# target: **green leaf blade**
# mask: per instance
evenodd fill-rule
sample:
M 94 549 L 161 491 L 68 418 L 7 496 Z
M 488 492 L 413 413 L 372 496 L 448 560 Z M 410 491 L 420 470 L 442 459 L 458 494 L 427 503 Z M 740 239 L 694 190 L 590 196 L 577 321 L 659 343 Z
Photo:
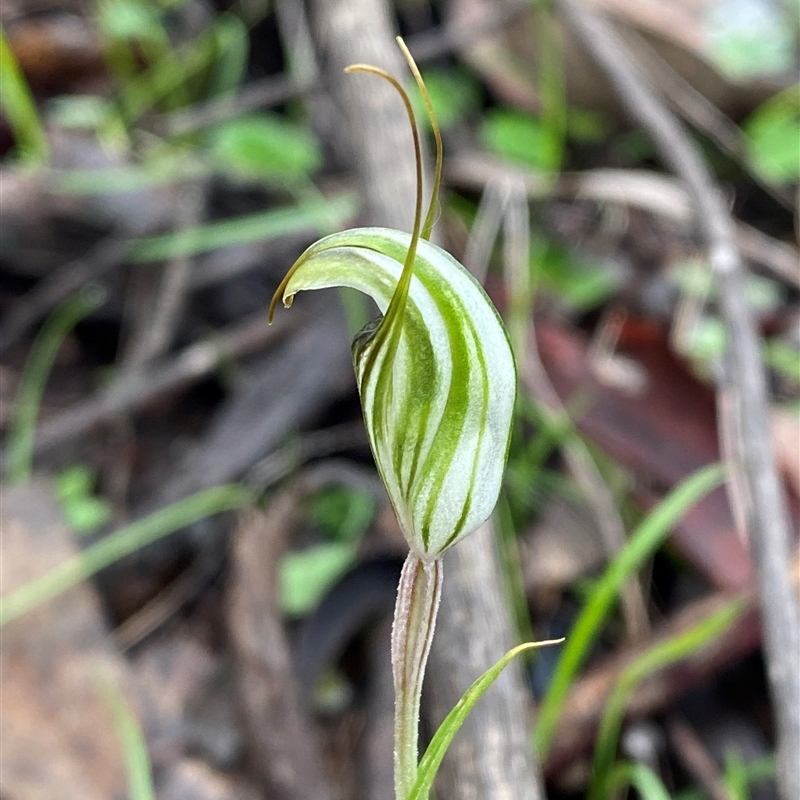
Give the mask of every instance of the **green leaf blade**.
M 713 464 L 696 471 L 670 492 L 636 529 L 600 579 L 573 626 L 540 710 L 535 735 L 535 747 L 541 758 L 545 757 L 552 742 L 560 716 L 572 682 L 583 664 L 613 606 L 622 585 L 661 545 L 672 528 L 688 509 L 721 483 L 725 475 L 725 466 Z
M 440 765 L 451 742 L 473 708 L 509 663 L 518 655 L 528 650 L 559 643 L 564 640 L 550 640 L 539 642 L 530 642 L 519 645 L 509 651 L 497 662 L 479 677 L 465 693 L 438 728 L 420 762 L 416 781 L 407 800 L 427 800 Z

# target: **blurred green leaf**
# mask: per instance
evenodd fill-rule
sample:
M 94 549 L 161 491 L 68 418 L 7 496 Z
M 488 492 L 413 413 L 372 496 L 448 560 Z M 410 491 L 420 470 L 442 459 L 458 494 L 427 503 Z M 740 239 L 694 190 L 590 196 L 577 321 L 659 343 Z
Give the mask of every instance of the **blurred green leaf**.
M 253 178 L 272 178 L 293 179 L 308 177 L 322 165 L 322 154 L 320 145 L 307 127 L 290 121 L 277 114 L 265 113 L 237 118 L 216 128 L 211 135 L 212 152 L 227 169 L 241 176 Z
M 618 287 L 618 280 L 609 265 L 601 262 L 589 263 L 566 250 L 548 243 L 538 242 L 531 249 L 532 264 L 542 284 L 556 294 L 575 310 L 581 312 L 591 310 L 605 301 L 615 293 Z
M 332 538 L 346 542 L 352 542 L 360 538 L 366 531 L 375 513 L 376 503 L 374 499 L 369 493 L 349 488 L 333 487 L 317 493 L 309 502 L 308 512 L 314 523 L 328 533 Z
M 298 551 L 292 551 L 285 554 L 281 560 L 279 567 L 280 605 L 285 614 L 292 616 L 301 616 L 310 612 L 319 602 L 327 590 L 352 566 L 356 553 L 355 545 L 348 543 L 334 542 L 314 546 Z
M 742 756 L 740 751 L 729 747 L 725 752 L 724 763 L 724 783 L 731 800 L 750 800 L 750 794 L 748 786 L 747 766 Z
M 183 231 L 145 238 L 134 244 L 128 255 L 128 260 L 135 263 L 154 261 L 175 257 L 179 255 L 192 255 L 210 250 L 258 241 L 264 241 L 297 232 L 324 229 L 331 224 L 333 218 L 342 224 L 356 213 L 356 198 L 352 195 L 341 195 L 322 202 L 313 201 L 286 208 L 279 208 L 219 221 Z
M 480 133 L 482 143 L 489 151 L 509 160 L 519 162 L 544 171 L 556 170 L 560 164 L 560 145 L 553 135 L 544 127 L 538 118 L 520 111 L 504 109 L 493 109 L 484 116 Z
M 55 493 L 69 527 L 74 531 L 80 533 L 89 533 L 94 531 L 110 519 L 112 512 L 111 504 L 106 500 L 93 495 L 95 483 L 95 476 L 91 468 L 84 464 L 74 464 L 61 471 L 55 478 Z
M 686 348 L 686 355 L 693 360 L 704 362 L 720 358 L 724 354 L 726 343 L 726 334 L 724 325 L 721 320 L 715 317 L 704 316 L 697 320 L 687 335 Z
M 567 120 L 567 131 L 569 138 L 577 142 L 586 143 L 597 142 L 607 137 L 610 132 L 610 124 L 607 118 L 598 112 L 582 109 L 569 109 Z
M 708 37 L 709 55 L 722 72 L 732 79 L 742 81 L 754 78 L 785 73 L 793 68 L 796 55 L 796 30 L 797 6 L 795 2 L 784 5 L 766 0 L 718 0 L 708 6 L 707 17 L 705 29 Z
M 440 128 L 444 130 L 454 125 L 479 108 L 480 104 L 480 87 L 476 80 L 464 70 L 449 67 L 424 69 L 422 73 Z M 431 129 L 431 124 L 420 93 L 416 85 L 410 93 L 416 115 L 424 128 Z
M 145 42 L 164 48 L 169 46 L 169 40 L 159 15 L 157 7 L 148 3 L 125 0 L 107 0 L 98 4 L 98 22 L 104 34 L 112 39 Z
M 622 788 L 630 785 L 636 789 L 642 800 L 671 800 L 669 793 L 658 775 L 643 763 L 619 762 L 615 767 L 610 780 L 609 797 L 616 797 Z
M 110 503 L 103 498 L 94 496 L 86 496 L 73 499 L 63 504 L 62 508 L 68 525 L 75 532 L 85 534 L 95 531 L 111 519 L 112 511 Z
M 614 139 L 614 145 L 615 155 L 625 164 L 630 165 L 639 164 L 654 158 L 655 152 L 653 144 L 649 137 L 641 129 L 636 129 L 619 134 Z
M 797 347 L 779 339 L 770 339 L 765 342 L 764 347 L 766 363 L 774 370 L 786 378 L 800 385 L 800 351 Z
M 682 291 L 699 296 L 715 296 L 714 278 L 707 266 L 702 261 L 695 259 L 689 259 L 678 264 L 671 270 L 670 275 Z M 749 306 L 756 311 L 764 312 L 778 309 L 785 300 L 783 288 L 775 281 L 757 274 L 749 273 L 746 278 L 745 289 L 745 296 Z
M 103 125 L 109 114 L 113 112 L 113 104 L 105 98 L 94 95 L 64 95 L 55 98 L 48 104 L 49 118 L 59 127 L 71 129 L 85 129 L 94 130 Z
M 219 17 L 214 26 L 218 54 L 212 71 L 208 93 L 211 96 L 225 94 L 235 90 L 240 84 L 245 73 L 249 52 L 249 35 L 245 23 L 238 17 L 232 14 Z
M 95 482 L 95 475 L 89 466 L 85 464 L 74 464 L 60 471 L 55 478 L 54 488 L 57 499 L 61 501 L 67 501 L 77 497 L 82 497 L 92 494 Z
M 46 136 L 31 91 L 7 40 L 4 29 L 0 25 L 0 111 L 10 125 L 19 155 L 22 160 L 34 164 L 39 164 L 47 160 L 49 152 Z
M 796 182 L 800 179 L 800 84 L 780 93 L 763 104 L 745 121 L 743 128 L 746 136 L 751 163 L 764 179 L 780 184 Z

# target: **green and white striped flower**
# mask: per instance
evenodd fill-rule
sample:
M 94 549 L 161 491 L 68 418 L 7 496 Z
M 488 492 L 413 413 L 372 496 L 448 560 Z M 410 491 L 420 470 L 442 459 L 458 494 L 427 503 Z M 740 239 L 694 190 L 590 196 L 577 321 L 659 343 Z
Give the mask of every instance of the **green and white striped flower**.
M 310 247 L 295 264 L 279 290 L 286 306 L 299 291 L 337 286 L 352 287 L 372 296 L 384 316 L 378 325 L 368 325 L 353 341 L 353 357 L 364 417 L 375 460 L 410 548 L 422 557 L 434 557 L 481 524 L 491 514 L 498 496 L 507 454 L 516 383 L 515 367 L 508 338 L 499 315 L 476 280 L 447 252 L 425 240 L 419 241 L 411 268 L 403 268 L 412 236 L 391 229 L 363 228 L 330 235 Z
M 441 150 L 438 146 L 436 181 L 425 225 L 421 225 L 421 172 L 418 136 L 407 95 L 394 79 L 376 68 L 360 65 L 354 68 L 376 73 L 388 80 L 399 90 L 411 118 L 417 156 L 418 189 L 414 230 L 411 235 L 385 228 L 360 228 L 328 236 L 308 248 L 287 274 L 273 298 L 270 315 L 280 298 L 287 308 L 299 291 L 342 286 L 355 288 L 373 297 L 383 316 L 378 322 L 367 325 L 353 340 L 353 357 L 365 422 L 375 460 L 411 551 L 424 560 L 432 560 L 487 519 L 496 504 L 507 455 L 516 386 L 516 371 L 508 337 L 500 317 L 480 285 L 451 255 L 425 239 L 431 230 L 441 167 Z

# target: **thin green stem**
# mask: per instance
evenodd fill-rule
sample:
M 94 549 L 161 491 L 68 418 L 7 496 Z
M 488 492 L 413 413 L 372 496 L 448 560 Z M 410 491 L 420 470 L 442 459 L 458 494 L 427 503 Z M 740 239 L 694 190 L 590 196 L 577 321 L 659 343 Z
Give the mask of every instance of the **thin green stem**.
M 403 567 L 399 585 L 392 634 L 392 661 L 395 695 L 394 775 L 396 800 L 406 800 L 416 781 L 418 766 L 418 736 L 421 694 L 425 668 L 430 650 L 441 594 L 443 572 L 441 560 L 427 561 L 410 552 Z
M 602 629 L 604 623 L 613 608 L 620 589 L 630 575 L 634 574 L 664 541 L 672 528 L 692 506 L 723 481 L 726 469 L 719 465 L 711 465 L 698 470 L 677 487 L 642 521 L 600 579 L 570 632 L 540 710 L 534 738 L 535 747 L 541 759 L 545 758 L 551 745 L 562 710 L 572 683 Z
M 0 26 L 0 109 L 11 127 L 18 153 L 23 161 L 33 165 L 41 164 L 49 158 L 49 148 L 45 132 L 32 93 L 18 62 L 9 44 L 2 26 Z
M 414 77 L 424 102 L 434 136 L 436 150 L 434 180 L 426 216 L 421 235 L 422 239 L 430 239 L 434 223 L 434 219 L 439 195 L 443 166 L 443 144 L 440 129 L 428 91 L 418 67 L 403 39 L 398 36 L 396 40 Z
M 607 701 L 599 729 L 593 763 L 593 771 L 590 787 L 589 800 L 602 800 L 613 795 L 610 776 L 612 772 L 618 741 L 630 695 L 643 680 L 653 673 L 689 656 L 723 634 L 741 615 L 746 607 L 746 600 L 738 597 L 678 636 L 655 645 L 641 654 L 625 668 Z
M 40 604 L 51 599 L 111 564 L 160 538 L 208 516 L 241 507 L 252 501 L 252 494 L 239 485 L 231 484 L 216 487 L 196 493 L 112 533 L 38 578 L 33 580 L 0 599 L 0 627 Z
M 101 682 L 101 690 L 111 711 L 127 764 L 128 780 L 128 795 L 131 800 L 157 800 L 153 784 L 152 769 L 146 741 L 138 721 L 120 688 L 111 679 Z
M 19 390 L 14 405 L 8 444 L 8 479 L 10 483 L 25 483 L 31 478 L 36 422 L 45 386 L 55 359 L 65 337 L 77 323 L 101 305 L 105 298 L 105 290 L 96 285 L 89 285 L 53 312 L 44 323 L 34 342 L 24 368 Z
M 395 323 L 402 318 L 409 292 L 418 243 L 420 239 L 422 214 L 422 158 L 421 143 L 412 103 L 408 94 L 400 82 L 383 69 L 367 64 L 353 64 L 344 69 L 346 73 L 361 72 L 377 75 L 390 83 L 400 96 L 406 110 L 411 130 L 415 155 L 416 189 L 414 222 L 409 246 L 404 263 L 403 270 L 382 322 L 375 333 L 371 346 L 377 349 L 383 339 L 389 336 L 395 337 L 399 335 L 399 328 Z

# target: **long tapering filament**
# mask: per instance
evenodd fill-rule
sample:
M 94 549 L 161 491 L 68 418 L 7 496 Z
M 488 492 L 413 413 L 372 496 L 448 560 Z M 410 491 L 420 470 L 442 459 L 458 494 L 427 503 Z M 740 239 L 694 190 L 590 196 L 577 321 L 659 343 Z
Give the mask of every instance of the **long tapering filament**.
M 411 239 L 400 279 L 388 307 L 382 324 L 376 333 L 372 343 L 376 346 L 393 328 L 393 321 L 401 315 L 409 292 L 416 252 L 420 238 L 429 239 L 432 231 L 441 182 L 443 159 L 443 148 L 440 130 L 427 89 L 415 61 L 402 38 L 398 36 L 396 40 L 413 75 L 423 98 L 435 138 L 436 152 L 434 181 L 424 225 L 422 223 L 423 182 L 421 144 L 415 115 L 409 95 L 399 81 L 383 69 L 367 64 L 354 64 L 345 68 L 345 73 L 362 72 L 377 75 L 390 83 L 400 96 L 406 110 L 410 125 L 414 147 L 416 180 L 415 212 Z M 298 261 L 286 275 L 273 296 L 269 310 L 269 320 L 271 324 L 277 301 L 300 263 Z
M 414 112 L 409 96 L 398 80 L 381 68 L 365 64 L 354 64 L 346 68 L 345 72 L 350 73 L 358 71 L 376 75 L 388 81 L 399 94 L 405 106 L 411 129 L 415 155 L 416 181 L 415 213 L 411 239 L 400 279 L 387 309 L 384 319 L 373 340 L 373 346 L 377 347 L 379 343 L 393 327 L 393 322 L 402 315 L 410 287 L 417 247 L 420 238 L 422 214 L 422 168 L 421 145 Z
M 443 144 L 440 130 L 431 100 L 422 76 L 415 61 L 401 36 L 397 36 L 396 40 L 414 77 L 426 107 L 434 137 L 436 149 L 434 179 L 427 212 L 421 235 L 425 239 L 430 239 L 432 231 L 441 182 L 443 163 Z

